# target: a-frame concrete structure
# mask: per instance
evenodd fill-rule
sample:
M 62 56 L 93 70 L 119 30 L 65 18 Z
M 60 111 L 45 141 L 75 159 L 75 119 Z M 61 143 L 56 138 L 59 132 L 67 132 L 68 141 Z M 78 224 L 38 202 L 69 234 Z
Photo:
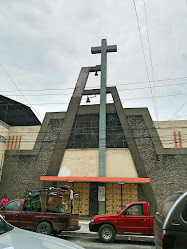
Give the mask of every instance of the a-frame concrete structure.
M 58 175 L 59 169 L 66 149 L 70 134 L 77 112 L 81 102 L 82 97 L 86 84 L 88 77 L 90 72 L 96 72 L 101 70 L 101 68 L 99 64 L 98 66 L 92 67 L 82 67 L 79 76 L 72 96 L 69 104 L 68 109 L 65 115 L 65 117 L 62 124 L 61 131 L 58 137 L 56 144 L 49 166 L 47 173 L 47 175 L 51 175 L 53 176 Z
M 0 188 L 2 195 L 8 195 L 10 199 L 15 197 L 15 190 L 20 197 L 24 197 L 25 191 L 34 189 L 42 184 L 46 185 L 50 183 L 55 186 L 55 181 L 58 182 L 58 174 L 67 146 L 68 141 L 71 129 L 76 116 L 78 117 L 92 114 L 99 115 L 99 105 L 80 106 L 81 99 L 83 95 L 100 94 L 100 89 L 88 90 L 84 90 L 86 85 L 87 79 L 90 72 L 95 72 L 100 70 L 100 66 L 94 67 L 82 68 L 76 86 L 68 108 L 68 112 L 51 113 L 47 113 L 42 124 L 35 143 L 32 150 L 6 151 Z M 115 87 L 108 87 L 106 90 L 107 94 L 111 94 L 115 103 L 107 104 L 107 114 L 112 114 L 117 113 L 125 136 L 128 144 L 128 148 L 131 153 L 139 178 L 143 178 L 150 179 L 150 183 L 142 184 L 142 182 L 138 185 L 139 189 L 143 189 L 143 194 L 138 197 L 151 203 L 152 214 L 157 210 L 157 204 L 160 204 L 169 194 L 186 189 L 187 148 L 178 149 L 172 148 L 164 148 L 159 136 L 156 128 L 147 108 L 123 108 L 117 91 Z M 50 180 L 50 176 L 55 176 L 57 180 Z M 126 167 L 124 162 L 124 168 Z
M 81 101 L 83 95 L 96 95 L 100 94 L 100 89 L 85 90 L 86 83 L 90 72 L 95 72 L 100 71 L 100 66 L 96 66 L 94 67 L 83 67 L 80 72 L 74 91 L 69 104 L 68 109 L 65 115 L 57 141 L 51 158 L 47 172 L 46 176 L 57 176 L 59 171 L 68 142 L 75 118 L 79 108 Z M 111 94 L 113 99 L 115 108 L 119 118 L 124 134 L 136 168 L 139 177 L 144 178 L 148 177 L 147 173 L 138 150 L 130 125 L 129 125 L 125 109 L 123 107 L 117 91 L 116 87 L 106 87 L 106 94 Z M 152 189 L 151 184 L 143 184 L 142 188 L 144 195 L 151 205 L 153 207 L 156 209 L 157 205 Z M 43 184 L 46 185 L 46 182 Z

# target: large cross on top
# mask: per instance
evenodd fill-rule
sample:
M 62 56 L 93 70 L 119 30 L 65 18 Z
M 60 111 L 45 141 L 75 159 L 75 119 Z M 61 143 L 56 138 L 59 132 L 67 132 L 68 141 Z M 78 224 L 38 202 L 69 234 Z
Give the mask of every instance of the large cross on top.
M 92 47 L 91 50 L 92 54 L 101 53 L 101 79 L 100 98 L 100 107 L 99 126 L 99 176 L 101 177 L 105 177 L 105 161 L 106 141 L 106 93 L 107 73 L 107 53 L 110 52 L 117 52 L 117 47 L 118 46 L 114 45 L 107 46 L 107 42 L 106 39 L 102 39 L 101 46 L 97 47 Z
M 91 50 L 92 54 L 101 53 L 101 86 L 105 86 L 106 88 L 107 72 L 107 53 L 110 52 L 117 52 L 117 46 L 115 45 L 111 45 L 107 46 L 107 42 L 106 39 L 102 39 L 101 44 L 101 46 L 97 47 L 92 47 Z
M 98 47 L 93 47 L 92 46 L 91 51 L 93 54 L 97 53 L 101 53 L 101 51 L 104 52 L 102 51 L 109 52 L 117 52 L 117 46 L 115 45 L 111 45 L 107 46 L 107 42 L 106 39 L 102 39 L 102 45 Z

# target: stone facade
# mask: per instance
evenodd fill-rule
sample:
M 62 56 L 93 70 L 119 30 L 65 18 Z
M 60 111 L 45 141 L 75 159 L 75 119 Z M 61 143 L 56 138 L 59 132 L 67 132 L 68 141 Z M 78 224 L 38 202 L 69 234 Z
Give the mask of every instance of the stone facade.
M 151 186 L 158 205 L 169 195 L 176 191 L 186 190 L 187 180 L 187 154 L 181 154 L 187 151 L 182 151 L 179 149 L 175 151 L 178 153 L 173 154 L 167 153 L 166 154 L 167 150 L 161 154 L 157 152 L 151 136 L 150 135 L 149 129 L 146 124 L 145 120 L 143 116 L 129 116 L 128 119 L 130 126 L 132 129 L 133 133 L 137 146 L 139 152 L 146 172 L 149 177 L 151 182 Z M 158 141 L 157 144 L 158 147 Z
M 16 198 L 16 196 L 24 197 L 27 191 L 37 190 L 35 189 L 43 184 L 40 180 L 40 176 L 45 175 L 47 171 L 51 156 L 55 146 L 55 143 L 59 133 L 59 128 L 62 122 L 62 119 L 53 119 L 48 121 L 45 132 L 41 130 L 41 134 L 43 138 L 42 143 L 40 140 L 39 142 L 40 136 L 37 139 L 40 144 L 40 149 L 37 151 L 34 150 L 29 153 L 28 151 L 16 151 L 6 152 L 3 171 L 2 180 L 0 184 L 0 191 L 2 196 L 6 194 L 10 199 Z M 44 126 L 46 125 L 45 121 Z
M 152 214 L 157 210 L 157 205 L 170 194 L 176 191 L 186 189 L 187 179 L 187 149 L 164 149 L 161 143 L 158 135 L 148 111 L 145 107 L 137 109 L 121 109 L 119 114 L 122 118 L 126 116 L 128 124 L 128 128 L 122 126 L 125 135 L 128 139 L 129 148 L 133 157 L 138 174 L 139 177 L 149 177 L 151 182 L 148 184 L 142 184 L 138 186 L 141 188 L 141 198 L 154 204 L 156 199 L 156 204 L 152 205 Z M 40 176 L 45 175 L 48 170 L 53 152 L 56 150 L 56 142 L 59 136 L 65 114 L 63 113 L 47 113 L 39 133 L 33 151 L 6 151 L 2 179 L 0 187 L 1 196 L 7 194 L 10 200 L 17 196 L 24 197 L 25 193 L 29 190 L 35 189 L 43 183 L 40 180 Z M 99 106 L 89 106 L 85 107 L 80 107 L 77 115 L 81 115 L 98 113 Z M 115 105 L 110 105 L 106 108 L 108 113 L 116 113 Z M 129 135 L 129 130 L 132 133 Z M 122 122 L 123 118 L 119 120 Z

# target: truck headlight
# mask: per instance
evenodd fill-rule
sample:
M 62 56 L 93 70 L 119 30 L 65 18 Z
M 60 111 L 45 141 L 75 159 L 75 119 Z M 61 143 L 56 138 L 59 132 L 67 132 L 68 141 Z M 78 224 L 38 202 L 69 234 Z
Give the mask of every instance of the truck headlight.
M 90 219 L 92 220 L 89 222 L 93 223 L 94 221 L 94 219 Z

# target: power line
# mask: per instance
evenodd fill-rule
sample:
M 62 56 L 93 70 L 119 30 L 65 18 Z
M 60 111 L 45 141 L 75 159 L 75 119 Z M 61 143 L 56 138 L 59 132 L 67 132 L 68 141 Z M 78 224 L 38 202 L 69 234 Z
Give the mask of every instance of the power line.
M 156 93 L 155 88 L 154 75 L 153 64 L 152 57 L 151 48 L 149 35 L 148 22 L 146 9 L 145 0 L 143 0 L 144 4 L 144 9 L 146 24 L 147 32 L 148 42 L 149 52 L 151 65 L 151 69 L 153 81 L 153 86 L 154 86 L 153 88 L 155 96 L 155 109 L 157 121 L 158 121 L 158 115 L 157 104 Z
M 173 139 L 163 140 L 160 139 L 160 142 L 157 142 L 153 143 L 152 140 L 148 141 L 148 142 L 154 146 L 155 145 L 161 144 L 167 146 L 165 145 L 173 144 L 175 143 Z M 99 147 L 93 147 L 83 146 L 83 144 L 82 142 L 82 146 L 76 147 L 77 146 L 70 148 L 65 148 L 69 150 L 80 149 L 99 149 Z M 128 146 L 126 147 L 107 147 L 107 149 L 115 149 L 113 150 L 122 149 L 128 149 L 129 151 L 129 147 Z M 136 141 L 140 139 L 140 140 L 145 139 L 151 139 L 148 137 L 150 136 L 146 136 L 144 137 L 135 137 Z M 45 140 L 41 141 L 45 144 L 46 143 L 52 143 L 57 141 L 55 140 Z M 21 141 L 24 143 L 32 142 L 32 143 L 36 141 Z M 183 139 L 182 141 L 183 143 L 187 142 L 187 139 Z M 116 142 L 123 142 L 126 140 L 119 140 Z M 116 152 L 117 151 L 110 153 L 116 155 Z M 128 145 L 131 145 L 131 141 L 127 143 L 129 144 Z M 30 150 L 27 151 L 34 151 L 32 152 L 36 151 L 32 149 Z M 4 152 L 5 150 L 4 150 L 0 149 L 0 151 Z M 64 141 L 63 139 L 59 141 L 61 141 L 61 142 L 65 142 Z M 147 142 L 146 140 L 145 141 L 145 142 L 147 146 Z M 12 150 L 6 150 L 7 151 L 14 151 Z M 172 148 L 170 147 L 165 147 L 168 148 Z M 135 150 L 136 149 L 132 149 L 130 150 Z M 184 149 L 187 147 L 182 148 Z M 179 142 L 176 143 L 179 144 Z M 23 148 L 24 152 L 25 150 Z M 22 150 L 18 150 L 21 151 L 23 151 Z M 128 139 L 131 140 L 133 139 Z M 115 141 L 114 144 L 115 146 Z M 124 152 L 119 152 L 122 153 Z M 78 157 L 81 158 L 83 157 Z M 58 150 L 60 150 L 59 148 Z
M 182 105 L 170 118 L 169 120 L 168 118 L 168 121 L 172 119 L 172 116 L 173 118 L 176 114 L 177 113 L 178 113 L 187 102 L 187 99 Z
M 33 109 L 38 115 L 41 119 L 42 119 L 40 115 L 38 113 L 32 106 L 29 102 L 25 97 L 21 91 L 19 89 L 9 74 L 5 69 L 3 65 L 1 64 L 0 64 L 3 69 L 5 73 L 14 85 L 24 98 Z
M 46 93 L 42 94 L 36 94 L 24 95 L 28 97 L 29 96 L 52 96 L 55 95 L 53 96 L 57 95 L 56 96 L 60 95 L 65 96 L 63 95 L 69 96 L 67 95 L 72 95 L 72 93 Z M 141 90 L 153 88 L 152 86 L 148 86 L 144 87 L 138 87 L 132 88 L 118 89 L 118 92 L 123 91 L 137 90 Z M 162 85 L 154 86 L 154 88 L 170 87 L 171 86 L 186 85 L 187 83 L 180 83 L 178 84 L 172 84 Z M 14 97 L 18 96 L 18 97 L 22 95 L 10 94 L 10 95 L 8 94 L 5 96 L 9 97 L 13 97 L 14 95 Z M 58 91 L 61 89 L 57 89 Z
M 99 130 L 94 132 L 84 132 L 83 130 L 77 131 L 68 131 L 67 129 L 66 133 L 71 135 L 78 136 L 86 135 L 90 135 L 94 136 L 99 134 Z M 36 138 L 38 134 L 42 135 L 43 134 L 40 132 L 28 132 L 22 133 L 10 132 L 8 135 L 8 137 L 14 137 L 19 136 L 26 137 L 34 133 Z M 114 129 L 107 129 L 107 137 L 112 136 L 116 136 L 114 137 L 120 136 L 124 136 L 125 138 L 125 133 L 124 135 L 123 131 L 118 131 Z M 165 138 L 173 136 L 171 134 L 167 135 L 165 134 L 161 134 L 157 136 L 151 136 L 152 138 L 163 137 Z M 151 129 L 146 129 L 142 130 L 138 130 L 139 131 L 143 132 L 144 131 L 148 131 L 148 133 Z M 171 128 L 171 132 L 175 131 L 176 127 L 175 126 L 172 130 Z M 35 138 L 34 140 L 29 139 L 25 141 L 35 141 Z M 187 134 L 183 134 L 183 138 L 185 136 L 187 136 Z M 55 141 L 55 139 L 51 140 L 48 141 Z M 58 135 L 61 132 L 57 132 Z M 167 130 L 166 129 L 162 129 L 165 131 Z M 187 127 L 186 127 L 182 129 L 186 129 Z M 158 134 L 160 130 L 161 129 L 158 130 Z M 168 132 L 170 130 L 168 129 L 167 129 Z M 132 130 L 135 132 L 136 130 Z M 181 129 L 180 126 L 179 129 Z M 3 132 L 0 133 L 3 134 Z M 44 135 L 45 133 L 45 132 L 43 133 Z M 47 134 L 50 135 L 50 133 Z M 9 135 L 12 134 L 11 136 Z M 131 130 L 130 128 L 129 130 Z M 43 141 L 42 139 L 41 141 Z M 118 132 L 115 132 L 116 131 Z M 45 138 L 44 139 L 45 141 Z
M 124 133 L 120 133 L 118 134 L 113 134 L 113 138 L 114 137 L 113 141 L 118 142 L 126 141 L 127 139 L 130 140 L 137 139 L 141 139 L 152 138 L 150 139 L 158 138 L 162 138 L 159 140 L 164 141 L 173 141 L 174 143 L 173 134 L 168 135 L 156 136 L 152 136 L 146 135 L 139 137 L 134 136 L 133 139 L 129 138 L 126 138 L 125 135 L 122 134 Z M 57 139 L 53 138 L 54 139 L 45 139 L 45 138 L 41 140 L 35 140 L 37 139 L 30 140 L 25 138 L 24 140 L 24 138 L 20 141 L 24 143 L 45 142 L 43 143 L 49 142 L 47 143 L 57 142 Z M 76 137 L 76 135 L 84 137 L 84 135 L 92 135 L 92 133 L 81 133 L 75 134 L 70 132 L 70 134 L 75 135 Z M 181 140 L 186 141 L 187 141 L 187 134 L 182 136 L 186 138 Z M 124 136 L 124 139 L 122 139 L 116 138 L 116 136 Z M 81 139 L 75 138 L 74 142 L 75 141 L 77 142 Z M 110 140 L 112 136 L 108 136 L 108 133 L 107 135 L 108 139 Z M 60 142 L 62 142 L 66 141 L 65 139 L 61 139 Z M 102 140 L 97 136 L 97 137 L 97 141 Z M 99 134 L 99 132 L 98 132 L 93 135 L 100 135 Z M 72 142 L 71 138 L 70 140 L 69 138 L 69 142 Z M 15 140 L 13 142 L 15 145 Z M 84 144 L 84 139 L 83 142 Z M 115 141 L 115 137 L 116 139 Z M 91 144 L 91 141 L 90 142 Z M 10 143 L 11 145 L 11 142 Z
M 23 92 L 32 91 L 53 91 L 57 90 L 55 91 L 63 90 L 61 91 L 70 90 L 74 90 L 74 88 L 51 88 L 47 89 L 43 88 L 45 89 L 33 89 L 32 90 L 30 89 L 25 90 L 27 89 L 20 90 Z M 15 92 L 19 90 L 9 90 L 7 91 L 0 91 L 3 92 Z
M 175 127 L 164 127 L 154 128 L 156 127 L 149 128 L 133 129 L 133 131 L 148 131 L 155 130 L 160 131 L 162 130 L 167 131 L 177 129 L 187 129 L 187 126 L 174 126 Z M 14 135 L 15 133 L 15 137 L 17 134 L 18 136 L 24 134 L 24 135 L 26 134 L 30 135 L 31 134 L 46 134 L 46 132 L 47 131 L 42 132 L 38 130 L 39 131 L 20 131 L 22 132 L 10 131 L 9 130 L 8 135 L 12 134 Z M 72 128 L 71 131 L 67 130 L 66 131 L 66 132 L 71 134 L 75 134 L 75 132 L 79 133 L 79 129 L 81 131 L 85 129 L 99 129 L 99 126 L 93 126 L 95 127 L 85 128 L 86 127 L 78 128 Z M 119 128 L 121 129 L 123 128 L 120 126 L 116 126 L 112 128 L 107 128 L 107 131 L 115 131 L 119 129 Z M 2 134 L 7 134 L 7 132 L 2 130 L 1 133 Z M 129 129 L 125 128 L 127 129 L 123 129 L 123 130 L 127 131 L 132 130 L 131 128 Z M 121 134 L 122 130 L 117 133 L 115 133 L 116 135 Z M 92 132 L 87 132 L 83 134 L 92 134 Z M 58 134 L 61 132 L 59 131 L 56 133 Z M 94 133 L 96 134 L 99 132 L 97 131 Z M 48 134 L 50 135 L 50 132 L 47 133 Z M 80 121 L 78 122 L 83 123 L 85 122 L 80 122 Z M 187 121 L 186 120 L 186 125 L 187 125 Z M 163 135 L 166 136 L 170 136 L 168 135 Z M 160 122 L 162 122 L 161 120 Z M 163 122 L 165 122 L 164 120 Z M 169 122 L 168 120 L 167 122 Z
M 133 151 L 135 150 L 133 149 L 129 150 L 129 148 L 128 147 L 126 148 L 117 148 L 113 147 L 115 148 L 108 148 L 106 149 L 111 149 L 115 150 L 114 152 L 110 152 L 109 155 L 110 156 L 114 155 L 115 156 L 117 154 L 124 154 L 125 150 L 122 152 L 117 150 L 120 149 L 128 149 L 129 151 Z M 94 158 L 98 158 L 98 157 L 96 154 L 95 156 L 93 155 L 91 156 L 83 156 L 85 157 L 81 156 L 83 157 L 77 156 L 78 157 L 73 157 L 73 159 L 77 159 L 88 158 L 86 159 L 91 158 L 89 159 Z M 70 150 L 86 149 L 99 149 L 97 148 L 74 148 L 70 149 L 67 150 Z M 23 150 L 5 150 L 7 151 L 11 151 L 20 152 Z M 171 149 L 173 148 L 174 150 L 174 147 L 164 147 L 164 149 L 170 148 Z M 64 160 L 71 160 L 72 162 L 72 158 L 67 158 Z M 27 150 L 29 151 L 38 152 L 37 150 Z M 166 145 L 173 144 L 173 142 L 165 144 Z M 0 150 L 0 152 L 6 152 L 4 151 L 4 150 Z M 50 150 L 51 153 L 54 150 Z M 180 150 L 179 147 L 178 150 Z M 57 151 L 60 149 L 56 150 Z M 1 153 L 3 154 L 5 153 Z
M 44 140 L 21 140 L 21 143 L 37 143 L 35 142 L 40 143 L 40 142 L 43 143 L 53 143 L 58 141 L 56 140 L 58 139 L 50 139 L 52 140 L 46 139 L 42 139 Z M 137 140 L 148 139 L 157 138 L 157 136 L 153 137 L 151 137 L 148 135 L 144 136 L 138 137 L 135 136 L 134 138 L 128 138 L 128 141 L 130 141 L 131 144 L 131 141 Z M 154 142 L 154 144 L 159 144 L 161 142 L 162 144 L 162 141 L 168 142 L 172 141 L 170 142 L 174 143 L 174 138 L 173 140 L 172 136 L 168 136 L 168 138 L 164 139 L 165 138 L 160 139 L 160 142 Z M 124 137 L 124 139 L 118 139 L 114 141 L 114 143 L 116 142 L 120 142 L 125 141 L 125 142 L 127 141 Z M 60 142 L 64 142 L 67 140 L 63 139 L 59 139 L 61 140 L 57 140 Z M 181 140 L 184 142 L 187 142 L 187 138 Z M 81 139 L 73 141 L 76 143 L 81 141 L 78 141 Z M 98 139 L 97 143 L 100 140 L 104 140 L 98 138 Z M 87 146 L 86 146 L 83 148 L 91 148 Z M 82 142 L 83 145 L 84 141 L 84 139 Z M 15 141 L 13 143 L 15 146 Z M 149 141 L 152 143 L 152 140 Z M 97 147 L 92 147 L 95 148 L 99 148 Z M 110 148 L 114 148 L 112 147 L 107 147 Z M 121 148 L 125 148 L 123 147 L 118 147 Z M 71 142 L 73 142 L 72 140 Z M 90 142 L 91 144 L 91 141 Z M 10 143 L 11 145 L 11 142 Z
M 179 80 L 186 79 L 187 77 L 180 77 L 182 78 L 179 77 L 177 78 L 170 78 L 162 79 L 154 80 L 154 82 L 166 81 Z M 140 82 L 136 82 L 124 83 L 118 84 L 115 86 L 122 85 L 137 84 L 144 84 L 149 82 L 147 81 L 138 81 Z M 150 82 L 153 82 L 151 79 Z
M 68 102 L 53 102 L 51 103 L 48 102 L 44 103 L 33 103 L 30 105 L 66 105 L 70 103 Z M 152 96 L 148 97 L 142 97 L 132 98 L 120 99 L 123 100 L 129 101 L 133 100 L 148 99 L 152 99 Z M 166 97 L 181 96 L 186 96 L 187 94 L 172 94 L 168 95 L 162 95 L 156 97 L 158 98 Z M 100 101 L 94 101 L 92 103 L 96 104 Z M 106 104 L 112 103 L 114 102 L 109 102 Z M 15 106 L 20 104 L 14 104 Z
M 186 117 L 187 115 L 182 115 L 184 116 L 180 116 L 175 119 L 177 119 L 184 117 Z M 173 120 L 172 119 L 172 121 L 173 121 Z M 179 120 L 177 120 L 177 121 L 178 121 Z
M 167 97 L 180 96 L 186 96 L 187 94 L 171 94 L 169 95 L 161 95 L 159 96 L 158 94 L 157 98 Z M 133 98 L 129 99 L 131 98 L 127 99 L 120 99 L 123 100 L 130 100 L 143 99 L 149 99 L 153 97 L 141 97 L 139 98 Z
M 50 104 L 52 105 L 57 104 L 57 105 L 61 104 L 66 105 L 70 103 L 68 102 L 54 102 L 50 103 L 49 102 L 45 103 L 33 103 L 30 105 L 46 105 L 44 104 L 50 105 Z M 157 98 L 167 97 L 180 96 L 186 96 L 187 94 L 182 94 L 183 93 L 179 94 L 174 94 L 162 95 L 158 95 Z M 153 97 L 149 96 L 151 97 L 142 97 L 132 98 L 120 99 L 123 100 L 130 100 L 128 101 L 133 100 L 146 99 L 150 99 Z M 92 103 L 96 104 L 100 101 L 92 101 Z M 21 104 L 19 104 L 14 104 L 14 106 L 17 106 Z M 108 104 L 111 103 L 112 103 L 114 102 L 110 102 L 109 100 Z M 124 90 L 128 90 L 130 89 L 126 89 Z M 131 89 L 129 90 L 133 90 L 135 89 Z M 55 95 L 57 95 L 56 93 Z M 1 103 L 0 105 L 1 107 Z
M 142 50 L 145 64 L 146 71 L 148 79 L 149 84 L 151 87 L 150 80 L 148 69 L 146 58 L 144 49 L 143 44 L 143 42 L 141 34 L 139 21 L 137 12 L 135 0 L 133 0 L 135 11 L 136 17 L 138 28 L 140 38 Z M 150 88 L 153 101 L 153 103 L 155 111 L 156 117 L 158 116 L 157 112 L 156 105 L 153 94 L 152 89 L 153 88 Z
M 30 92 L 39 91 L 61 91 L 70 90 L 74 90 L 74 88 L 51 88 L 47 89 L 43 88 L 44 89 L 23 89 L 19 91 L 25 92 L 29 92 L 32 91 Z M 159 80 L 154 79 L 154 83 L 155 82 L 170 81 L 177 80 L 187 79 L 187 77 L 176 77 L 178 78 L 174 78 L 158 79 Z M 149 82 L 147 81 L 139 81 L 135 82 L 129 82 L 125 83 L 115 84 L 115 86 L 125 85 L 138 84 L 144 84 Z M 1 90 L 1 92 L 16 92 L 20 90 L 5 90 L 7 91 Z M 93 87 L 87 87 L 87 89 L 93 89 Z M 98 87 L 99 88 L 101 87 L 99 86 L 95 86 L 94 88 Z M 171 84 L 174 85 L 181 85 L 179 84 Z M 153 82 L 151 79 L 150 82 Z M 183 83 L 181 84 L 185 84 L 187 83 Z M 157 87 L 156 85 L 155 87 Z

